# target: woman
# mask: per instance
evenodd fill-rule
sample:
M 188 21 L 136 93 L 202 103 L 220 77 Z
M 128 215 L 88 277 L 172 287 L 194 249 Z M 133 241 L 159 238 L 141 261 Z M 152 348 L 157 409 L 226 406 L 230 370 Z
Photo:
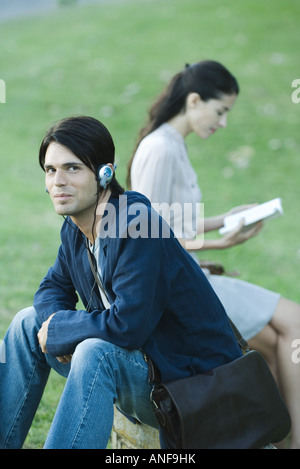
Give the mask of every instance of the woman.
M 187 65 L 184 70 L 176 74 L 150 109 L 148 123 L 140 132 L 136 150 L 128 166 L 128 181 L 132 189 L 144 193 L 154 204 L 158 204 L 161 213 L 171 225 L 182 244 L 192 255 L 196 251 L 211 249 L 223 249 L 240 244 L 258 233 L 262 224 L 257 224 L 248 231 L 243 230 L 243 222 L 234 230 L 220 238 L 213 240 L 196 239 L 195 235 L 202 231 L 206 232 L 219 229 L 223 226 L 224 218 L 230 213 L 240 211 L 244 206 L 234 208 L 228 213 L 204 219 L 204 226 L 194 209 L 192 216 L 184 217 L 183 228 L 178 231 L 178 219 L 183 213 L 184 204 L 189 203 L 196 207 L 201 199 L 201 193 L 197 181 L 197 177 L 188 158 L 185 142 L 187 135 L 193 132 L 201 138 L 207 139 L 220 128 L 226 128 L 228 114 L 235 102 L 239 92 L 239 87 L 236 78 L 220 63 L 212 61 L 204 61 L 191 65 Z M 300 405 L 298 401 L 298 395 L 300 387 L 300 375 L 291 359 L 291 345 L 293 340 L 300 337 L 300 305 L 282 297 L 278 294 L 238 279 L 208 274 L 208 278 L 224 305 L 227 312 L 252 347 L 260 351 L 266 358 L 275 376 L 288 405 L 293 421 L 293 427 L 290 448 L 300 448 Z

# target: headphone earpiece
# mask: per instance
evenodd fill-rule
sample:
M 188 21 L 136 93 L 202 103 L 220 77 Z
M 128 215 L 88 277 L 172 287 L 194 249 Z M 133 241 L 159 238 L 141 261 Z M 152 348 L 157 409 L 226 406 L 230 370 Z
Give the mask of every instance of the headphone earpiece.
M 98 171 L 98 179 L 101 187 L 105 189 L 106 189 L 107 185 L 111 182 L 112 178 L 113 178 L 114 170 L 116 167 L 116 165 L 114 165 L 113 169 L 108 165 L 101 165 Z

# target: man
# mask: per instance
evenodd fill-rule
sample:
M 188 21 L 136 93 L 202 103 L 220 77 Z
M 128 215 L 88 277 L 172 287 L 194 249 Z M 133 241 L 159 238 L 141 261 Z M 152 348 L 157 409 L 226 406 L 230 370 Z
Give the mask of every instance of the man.
M 41 398 L 51 367 L 68 378 L 45 444 L 45 448 L 105 448 L 112 429 L 114 404 L 126 414 L 154 427 L 158 426 L 150 401 L 151 384 L 148 380 L 147 356 L 151 358 L 159 371 L 163 381 L 179 378 L 205 371 L 232 360 L 241 354 L 223 308 L 199 267 L 185 251 L 145 197 L 135 192 L 124 192 L 114 175 L 114 145 L 108 130 L 98 121 L 90 117 L 80 116 L 60 120 L 47 133 L 40 147 L 40 163 L 46 174 L 46 188 L 50 195 L 56 212 L 65 218 L 61 232 L 61 245 L 55 262 L 42 281 L 34 299 L 34 306 L 21 311 L 13 320 L 4 339 L 6 350 L 6 364 L 0 364 L 0 448 L 21 448 Z M 76 310 L 78 293 L 84 305 L 85 310 Z

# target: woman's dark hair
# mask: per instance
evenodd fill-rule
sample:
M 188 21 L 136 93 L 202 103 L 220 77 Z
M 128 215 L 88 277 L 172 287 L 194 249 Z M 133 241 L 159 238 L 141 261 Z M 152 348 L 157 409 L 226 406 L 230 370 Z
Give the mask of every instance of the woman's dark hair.
M 45 156 L 47 149 L 53 141 L 67 148 L 71 151 L 87 166 L 94 172 L 97 179 L 97 170 L 101 165 L 109 163 L 114 164 L 115 152 L 115 148 L 113 140 L 107 128 L 99 121 L 91 117 L 85 116 L 76 116 L 63 119 L 55 123 L 47 132 L 41 143 L 39 153 L 39 163 L 44 171 Z M 114 174 L 113 178 L 109 186 L 113 195 L 117 196 L 125 191 L 117 181 Z
M 128 165 L 127 180 L 128 187 L 130 187 L 130 173 L 133 159 L 137 148 L 142 139 L 161 125 L 174 117 L 185 109 L 186 99 L 189 94 L 194 92 L 199 94 L 203 101 L 208 101 L 211 99 L 218 99 L 225 95 L 239 94 L 239 86 L 237 81 L 233 75 L 219 62 L 209 60 L 205 60 L 191 65 L 186 65 L 185 69 L 180 72 L 173 77 L 165 89 L 152 105 L 149 111 L 148 117 L 148 121 L 144 127 L 140 130 L 134 151 Z

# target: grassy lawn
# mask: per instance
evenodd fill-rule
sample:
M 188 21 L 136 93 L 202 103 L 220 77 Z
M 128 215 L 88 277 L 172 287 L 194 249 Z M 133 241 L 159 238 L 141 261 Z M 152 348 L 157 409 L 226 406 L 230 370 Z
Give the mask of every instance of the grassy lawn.
M 10 21 L 0 25 L 0 78 L 6 82 L 6 104 L 0 104 L 1 135 L 0 184 L 1 201 L 0 210 L 1 229 L 0 233 L 0 339 L 18 309 L 32 304 L 32 299 L 41 279 L 55 258 L 59 242 L 60 218 L 53 212 L 52 205 L 44 191 L 44 176 L 38 165 L 37 151 L 44 132 L 52 122 L 63 117 L 80 113 L 91 115 L 103 121 L 111 131 L 116 143 L 119 180 L 125 184 L 126 168 L 139 129 L 144 121 L 149 105 L 172 75 L 185 65 L 206 57 L 221 61 L 237 76 L 242 91 L 230 116 L 228 129 L 221 131 L 205 142 L 192 135 L 187 140 L 190 156 L 199 176 L 206 216 L 221 213 L 236 205 L 282 197 L 285 216 L 267 224 L 261 235 L 247 244 L 227 251 L 206 253 L 204 257 L 223 262 L 228 270 L 237 269 L 243 278 L 279 292 L 283 295 L 300 302 L 300 293 L 297 279 L 300 265 L 299 209 L 300 181 L 300 148 L 299 127 L 300 105 L 292 102 L 292 80 L 300 78 L 299 61 L 299 29 L 300 3 L 296 0 L 254 0 L 247 2 L 232 0 L 128 0 L 97 5 L 65 7 L 58 12 L 44 16 Z M 26 443 L 25 448 L 41 448 L 45 439 L 64 383 L 62 378 L 52 374 Z

